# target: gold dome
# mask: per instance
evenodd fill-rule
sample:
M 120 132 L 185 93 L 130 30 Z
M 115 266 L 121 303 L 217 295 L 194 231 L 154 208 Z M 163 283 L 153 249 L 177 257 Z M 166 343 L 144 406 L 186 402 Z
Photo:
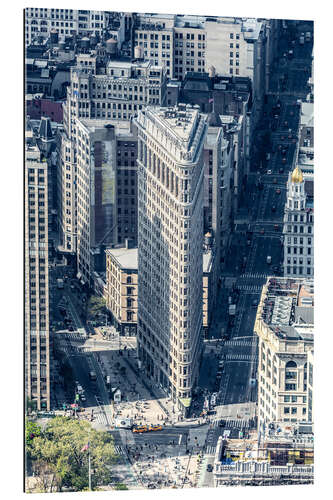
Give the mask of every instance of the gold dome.
M 302 183 L 303 181 L 303 174 L 300 168 L 297 166 L 292 173 L 291 180 L 294 183 Z

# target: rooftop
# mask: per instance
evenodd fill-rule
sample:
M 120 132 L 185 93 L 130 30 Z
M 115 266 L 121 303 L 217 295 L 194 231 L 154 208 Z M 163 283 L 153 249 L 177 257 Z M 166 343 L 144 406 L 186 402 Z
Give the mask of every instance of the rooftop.
M 302 102 L 301 107 L 301 117 L 300 122 L 301 126 L 312 127 L 314 126 L 314 104 L 312 103 L 306 102 Z
M 212 259 L 212 252 L 210 249 L 209 251 L 203 252 L 203 271 L 204 273 L 208 273 L 211 271 Z
M 100 119 L 80 118 L 79 120 L 89 131 L 94 132 L 99 129 L 103 128 L 110 125 L 114 127 L 117 136 L 122 135 L 130 135 L 132 134 L 131 130 L 130 121 L 124 120 Z
M 263 289 L 261 300 L 258 310 L 261 320 L 274 331 L 275 335 L 279 338 L 293 340 L 313 340 L 314 322 L 313 316 L 314 294 L 314 289 L 313 280 L 302 278 L 285 278 L 269 277 Z
M 127 249 L 125 246 L 120 248 L 110 248 L 106 250 L 106 254 L 112 255 L 122 269 L 129 269 L 137 271 L 138 267 L 138 248 L 131 248 Z

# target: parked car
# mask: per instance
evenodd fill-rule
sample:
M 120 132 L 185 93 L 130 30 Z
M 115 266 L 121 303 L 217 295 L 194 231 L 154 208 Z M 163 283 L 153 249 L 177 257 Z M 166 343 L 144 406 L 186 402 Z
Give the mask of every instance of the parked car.
M 212 472 L 213 470 L 213 466 L 210 464 L 208 464 L 207 467 L 207 472 Z
M 279 188 L 276 189 L 276 194 L 281 194 L 281 189 Z
M 270 175 L 272 174 L 272 170 L 268 169 L 270 170 L 267 170 L 267 174 Z
M 146 426 L 141 426 L 137 427 L 134 427 L 133 429 L 133 433 L 141 433 L 148 432 L 148 427 Z

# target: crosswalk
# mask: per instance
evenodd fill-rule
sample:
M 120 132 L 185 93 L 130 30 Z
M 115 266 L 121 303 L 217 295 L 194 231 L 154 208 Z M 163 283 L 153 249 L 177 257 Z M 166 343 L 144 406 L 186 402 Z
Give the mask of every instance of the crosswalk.
M 224 426 L 225 430 L 230 429 L 236 428 L 241 429 L 246 429 L 250 428 L 250 424 L 249 419 L 241 418 L 237 418 L 235 419 L 216 419 L 211 422 L 212 427 L 215 428 L 219 426 L 221 421 L 223 421 L 225 425 Z
M 268 276 L 268 274 L 266 273 L 244 273 L 239 277 L 244 278 L 267 278 Z
M 254 356 L 246 354 L 227 354 L 225 357 L 226 361 L 246 361 L 253 362 L 257 361 L 257 356 Z
M 252 341 L 236 340 L 225 341 L 224 346 L 225 348 L 238 347 L 252 347 L 253 343 Z M 256 342 L 256 340 L 253 341 Z
M 115 451 L 117 455 L 122 456 L 126 456 L 125 450 L 124 450 L 122 446 L 118 445 L 115 445 Z
M 261 293 L 262 289 L 262 286 L 260 285 L 253 285 L 246 284 L 242 285 L 238 285 L 237 288 L 242 291 L 246 293 L 252 293 L 257 294 Z

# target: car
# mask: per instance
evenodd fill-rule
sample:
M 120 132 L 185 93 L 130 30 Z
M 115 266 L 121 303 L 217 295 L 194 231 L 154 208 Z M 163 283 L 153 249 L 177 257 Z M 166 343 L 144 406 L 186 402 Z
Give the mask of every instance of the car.
M 264 228 L 263 227 L 260 231 L 260 235 L 261 233 L 263 235 L 265 232 Z
M 213 470 L 213 466 L 210 464 L 208 464 L 207 467 L 207 472 L 212 472 Z
M 279 188 L 276 189 L 276 194 L 281 194 L 281 189 Z
M 275 184 L 277 184 L 277 180 L 275 177 L 273 180 L 274 185 Z
M 270 175 L 272 174 L 272 170 L 268 169 L 270 170 L 267 170 L 267 174 Z
M 284 173 L 284 168 L 282 167 L 279 168 L 279 173 L 282 174 Z
M 133 429 L 133 433 L 141 433 L 148 432 L 148 427 L 146 426 L 141 426 L 137 427 L 134 427 Z
M 278 273 L 279 271 L 279 267 L 277 266 L 273 266 L 273 268 L 272 268 L 275 273 Z
M 164 428 L 160 425 L 153 425 L 149 426 L 148 430 L 151 431 L 162 431 L 163 429 Z
M 85 402 L 86 400 L 86 398 L 84 394 L 81 394 L 80 398 L 82 402 Z
M 278 224 L 274 224 L 274 230 L 277 231 L 279 230 L 280 226 Z
M 271 211 L 274 212 L 276 211 L 276 206 L 274 205 L 271 206 Z

